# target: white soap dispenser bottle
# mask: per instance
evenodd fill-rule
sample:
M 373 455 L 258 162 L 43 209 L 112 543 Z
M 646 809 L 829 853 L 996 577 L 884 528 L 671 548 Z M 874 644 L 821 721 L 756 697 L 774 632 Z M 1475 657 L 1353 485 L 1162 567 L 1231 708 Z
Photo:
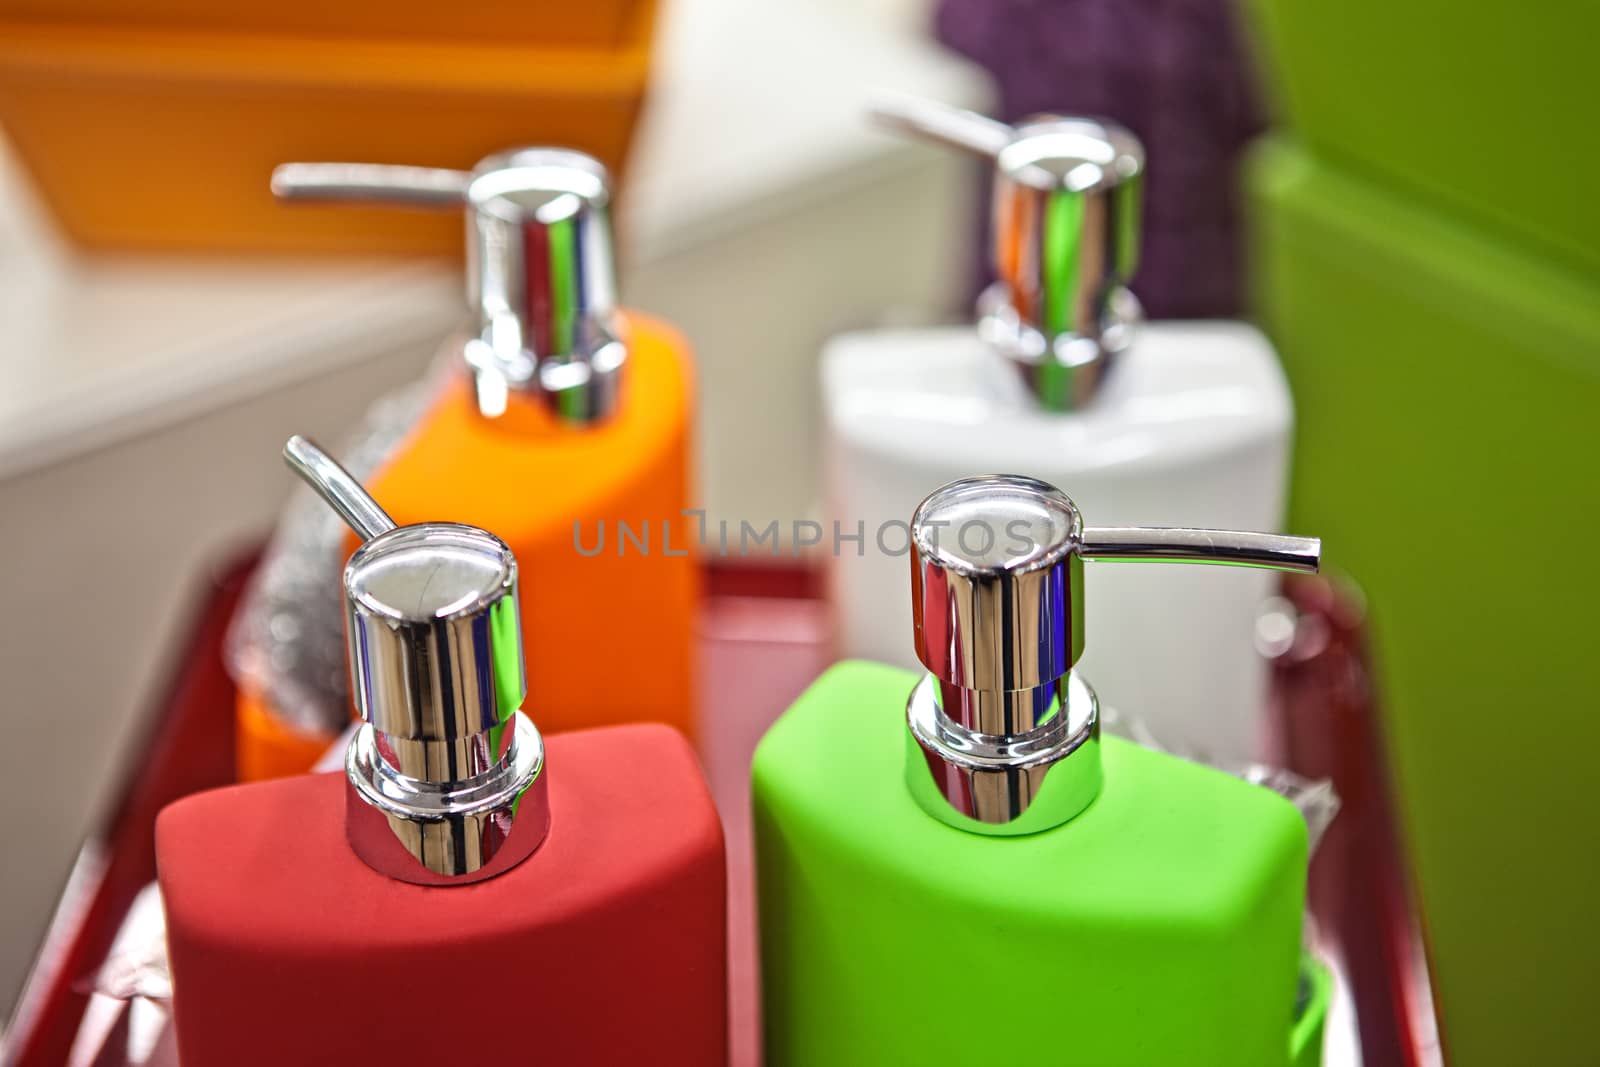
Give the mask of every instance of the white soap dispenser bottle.
M 991 255 L 998 281 L 980 297 L 977 327 L 869 331 L 835 337 L 822 353 L 822 388 L 826 422 L 826 511 L 833 528 L 829 583 L 842 655 L 915 667 L 904 586 L 910 540 L 902 520 L 933 487 L 963 476 L 988 472 L 1023 474 L 1065 487 L 1087 509 L 1150 525 L 1176 513 L 1216 528 L 1275 530 L 1282 520 L 1293 405 L 1273 349 L 1254 327 L 1241 322 L 1206 321 L 1139 324 L 1139 305 L 1127 287 L 1137 260 L 1143 147 L 1128 130 L 1110 122 L 1054 116 L 1033 117 L 1016 127 L 926 101 L 895 97 L 876 102 L 873 113 L 891 126 L 982 156 L 995 165 Z M 1143 723 L 1161 745 L 1221 762 L 1260 756 L 1265 675 L 1254 645 L 1254 618 L 1273 578 L 1193 568 L 1153 576 L 1141 568 L 1106 575 L 1085 604 L 1090 632 L 1138 635 L 1138 640 L 1088 647 L 1084 664 L 1109 708 Z

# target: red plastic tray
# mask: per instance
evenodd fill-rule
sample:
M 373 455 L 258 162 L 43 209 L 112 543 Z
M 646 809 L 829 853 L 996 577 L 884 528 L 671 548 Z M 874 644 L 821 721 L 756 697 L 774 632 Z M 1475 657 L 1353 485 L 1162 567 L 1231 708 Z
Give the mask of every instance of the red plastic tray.
M 1341 952 L 1355 998 L 1367 1067 L 1420 1067 L 1438 1061 L 1425 969 L 1396 833 L 1366 664 L 1361 615 L 1333 584 L 1318 579 L 1286 582 L 1285 592 L 1301 614 L 1296 645 L 1273 662 L 1274 707 L 1290 770 L 1334 780 L 1344 805 L 1312 869 L 1311 906 L 1321 929 Z M 153 822 L 161 807 L 182 795 L 233 781 L 232 686 L 222 661 L 224 634 L 255 559 L 253 553 L 221 569 L 184 640 L 185 654 L 165 699 L 156 707 L 129 779 L 103 829 L 84 845 L 5 1036 L 4 1067 L 58 1067 L 67 1062 L 90 1002 L 85 982 L 101 965 L 137 891 L 154 878 Z M 714 794 L 723 814 L 729 846 L 732 1064 L 747 1067 L 760 1063 L 759 999 L 747 771 L 752 750 L 767 726 L 831 660 L 829 627 L 815 574 L 802 569 L 711 568 L 701 638 L 703 670 L 720 681 L 707 689 L 700 748 Z M 105 1047 L 95 1066 L 127 1063 L 119 1048 Z

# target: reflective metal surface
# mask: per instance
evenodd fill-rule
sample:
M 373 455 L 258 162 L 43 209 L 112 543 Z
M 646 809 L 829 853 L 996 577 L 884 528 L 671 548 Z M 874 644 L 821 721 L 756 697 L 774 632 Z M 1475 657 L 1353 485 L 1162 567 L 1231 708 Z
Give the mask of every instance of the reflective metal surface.
M 275 168 L 271 188 L 281 198 L 296 200 L 330 199 L 396 202 L 425 206 L 466 205 L 468 299 L 476 318 L 462 354 L 477 379 L 479 408 L 488 417 L 503 415 L 510 390 L 539 394 L 560 419 L 581 423 L 599 420 L 615 410 L 627 351 L 617 327 L 615 262 L 610 222 L 610 178 L 602 164 L 586 154 L 557 148 L 521 148 L 485 158 L 471 171 L 345 163 L 291 163 Z
M 1076 505 L 1060 490 L 1034 478 L 995 475 L 964 479 L 945 485 L 920 503 L 911 520 L 914 647 L 930 675 L 913 691 L 907 721 L 914 744 L 906 772 L 914 793 L 930 812 L 953 825 L 1000 835 L 1026 833 L 1056 825 L 1083 810 L 1098 787 L 1098 710 L 1092 689 L 1072 671 L 1084 652 L 1083 569 L 1084 560 L 1202 562 L 1314 572 L 1319 562 L 1320 541 L 1280 535 L 1177 528 L 1086 528 Z M 1060 766 L 1050 777 L 1066 781 L 1045 791 L 1046 773 Z
M 516 564 L 509 547 L 478 528 L 454 524 L 423 524 L 398 528 L 361 545 L 345 567 L 346 625 L 354 702 L 363 719 L 375 726 L 384 755 L 403 773 L 430 781 L 461 780 L 483 773 L 502 756 L 501 732 L 525 698 L 526 686 L 516 594 Z
M 518 711 L 510 722 L 512 738 L 503 764 L 474 780 L 439 784 L 400 774 L 384 757 L 371 724 L 362 726 L 347 751 L 346 834 L 352 849 L 373 869 L 407 883 L 442 886 L 468 884 L 504 873 L 532 854 L 548 834 L 550 815 L 542 738 L 529 719 Z
M 526 694 L 515 557 L 504 543 L 484 530 L 460 524 L 430 523 L 397 527 L 351 476 L 313 444 L 297 436 L 284 448 L 288 462 L 361 533 L 381 529 L 355 551 L 344 571 L 348 655 L 355 703 L 365 724 L 349 746 L 347 827 L 350 844 L 366 863 L 394 878 L 426 884 L 468 883 L 502 872 L 531 854 L 549 830 L 542 741 L 534 725 L 518 710 Z
M 1142 312 L 1126 286 L 1137 267 L 1144 150 L 1129 130 L 1106 120 L 1039 115 L 1012 127 L 973 113 L 924 100 L 896 95 L 877 98 L 871 113 L 887 126 L 992 159 L 995 169 L 991 227 L 991 260 L 999 280 L 979 299 L 980 333 L 1011 359 L 1042 407 L 1068 411 L 1085 403 L 1101 384 L 1117 353 L 1128 347 Z
M 1060 680 L 1059 697 L 1062 703 L 1045 726 L 1013 736 L 997 737 L 962 729 L 944 712 L 935 680 L 928 675 L 913 690 L 907 705 L 908 732 L 907 783 L 915 799 L 932 817 L 957 828 L 995 836 L 1026 835 L 1062 825 L 1084 810 L 1098 794 L 1103 780 L 1099 755 L 1100 721 L 1096 695 L 1081 678 L 1069 674 Z
M 995 694 L 1045 687 L 1069 671 L 1082 653 L 1082 518 L 1067 496 L 1043 482 L 1025 478 L 976 478 L 950 483 L 923 501 L 912 515 L 912 582 L 914 639 L 917 656 L 935 677 L 951 686 Z M 1023 711 L 1015 729 L 983 729 L 987 734 L 1018 733 L 1035 725 Z
M 471 177 L 469 173 L 452 169 L 357 163 L 289 163 L 275 167 L 269 183 L 275 197 L 286 200 L 333 200 L 415 204 L 423 206 L 452 206 L 462 203 Z
M 1014 131 L 1008 124 L 977 113 L 908 94 L 881 90 L 868 103 L 868 112 L 881 126 L 992 160 L 1012 141 Z
M 1182 528 L 1099 527 L 1084 530 L 1080 552 L 1086 558 L 1099 561 L 1162 562 L 1194 562 L 1223 565 L 1236 565 L 1304 573 L 1316 573 L 1320 564 L 1321 543 L 1319 539 L 1264 533 Z
M 341 518 L 365 540 L 370 540 L 396 528 L 396 523 L 361 487 L 345 468 L 304 437 L 297 435 L 290 437 L 284 448 L 285 461 L 328 503 Z

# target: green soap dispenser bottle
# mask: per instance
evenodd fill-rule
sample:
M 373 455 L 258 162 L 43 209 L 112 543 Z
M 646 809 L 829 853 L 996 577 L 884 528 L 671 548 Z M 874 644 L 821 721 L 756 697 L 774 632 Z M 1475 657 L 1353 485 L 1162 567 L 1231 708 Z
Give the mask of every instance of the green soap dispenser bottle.
M 1259 786 L 1101 733 L 1096 694 L 1072 669 L 1083 652 L 1084 560 L 1193 561 L 1314 571 L 1319 542 L 1275 535 L 1182 529 L 1086 528 L 1070 498 L 1030 477 L 990 476 L 951 482 L 923 501 L 912 517 L 910 550 L 915 642 L 926 676 L 865 662 L 843 662 L 821 677 L 774 726 L 757 749 L 753 768 L 768 1065 L 999 1064 L 1156 1065 L 1282 1067 L 1289 1062 L 1298 983 L 1307 846 L 1304 820 L 1289 802 Z

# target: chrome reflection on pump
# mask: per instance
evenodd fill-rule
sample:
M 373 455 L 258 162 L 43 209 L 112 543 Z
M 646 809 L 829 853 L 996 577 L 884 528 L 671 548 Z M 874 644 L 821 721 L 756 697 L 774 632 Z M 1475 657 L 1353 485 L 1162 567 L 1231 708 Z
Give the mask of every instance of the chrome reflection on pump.
M 872 103 L 872 114 L 887 126 L 983 157 L 995 165 L 991 226 L 991 261 L 999 280 L 979 298 L 980 334 L 1016 366 L 1040 404 L 1050 410 L 1069 410 L 1083 405 L 1098 389 L 1117 354 L 1127 348 L 1143 312 L 1127 286 L 1136 269 L 1140 235 L 1140 196 L 1145 160 L 1142 144 L 1128 129 L 1109 121 L 1051 115 L 1033 116 L 1014 127 L 971 112 L 912 97 L 883 94 Z
M 1084 653 L 1083 570 L 1084 560 L 1200 562 L 1315 572 L 1320 556 L 1320 541 L 1279 535 L 1179 528 L 1085 528 L 1076 505 L 1059 489 L 1032 478 L 995 475 L 952 481 L 924 499 L 912 516 L 912 592 L 915 652 L 930 673 L 913 690 L 908 705 L 908 785 L 926 811 L 948 824 L 981 833 L 1015 836 L 1047 829 L 1075 817 L 1100 789 L 1099 716 L 1095 692 L 1072 669 Z
M 520 709 L 526 694 L 515 559 L 507 545 L 484 530 L 462 524 L 430 523 L 399 527 L 345 470 L 309 441 L 295 436 L 285 446 L 285 458 L 365 540 L 344 569 L 348 652 L 355 703 L 364 721 L 347 751 L 347 835 L 354 851 L 371 867 L 399 880 L 432 885 L 462 884 L 491 877 L 515 866 L 535 850 L 547 833 L 550 819 L 541 735 Z
M 282 199 L 392 202 L 428 207 L 467 206 L 468 301 L 475 313 L 475 324 L 461 352 L 477 381 L 479 409 L 488 417 L 504 414 L 509 390 L 537 392 L 560 419 L 581 423 L 602 419 L 616 408 L 627 351 L 617 329 L 615 263 L 609 213 L 610 178 L 602 163 L 583 153 L 555 148 L 521 148 L 485 158 L 471 171 L 350 163 L 288 163 L 274 169 L 272 191 Z

